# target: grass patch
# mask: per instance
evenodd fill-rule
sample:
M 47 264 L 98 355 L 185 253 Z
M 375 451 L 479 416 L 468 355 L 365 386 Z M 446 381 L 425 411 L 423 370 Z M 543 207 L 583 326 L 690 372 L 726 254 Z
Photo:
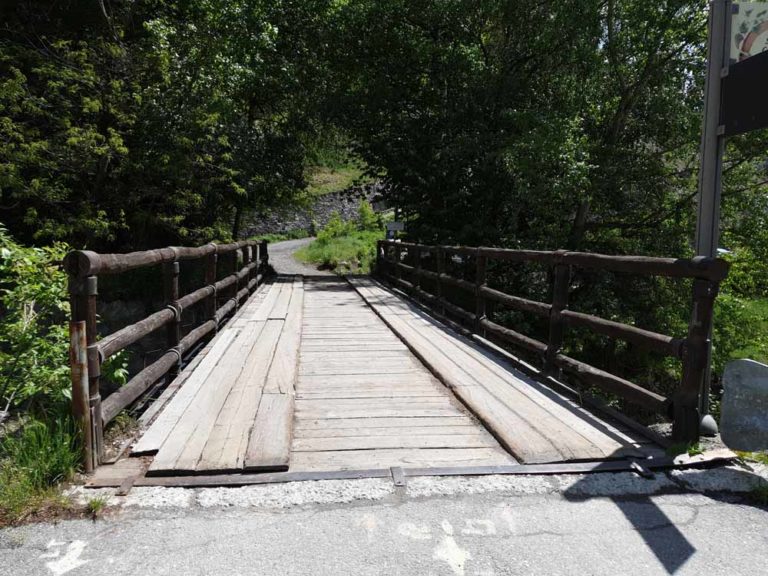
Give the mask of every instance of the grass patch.
M 49 423 L 34 420 L 26 423 L 16 434 L 7 436 L 0 444 L 0 525 L 14 524 L 32 515 L 56 515 L 58 511 L 68 510 L 72 507 L 70 501 L 61 495 L 58 489 L 59 484 L 72 478 L 77 470 L 79 461 L 75 428 L 70 419 L 62 418 Z
M 307 192 L 312 196 L 318 196 L 346 189 L 352 186 L 365 183 L 370 182 L 370 178 L 364 176 L 364 169 L 360 166 L 356 164 L 349 165 L 329 166 L 312 166 L 306 169 L 306 178 L 308 183 Z
M 763 465 L 768 466 L 768 452 L 749 452 L 737 451 L 736 454 L 743 460 L 756 462 Z
M 108 502 L 107 498 L 103 496 L 99 496 L 88 500 L 85 509 L 86 513 L 94 520 L 96 520 L 106 507 Z

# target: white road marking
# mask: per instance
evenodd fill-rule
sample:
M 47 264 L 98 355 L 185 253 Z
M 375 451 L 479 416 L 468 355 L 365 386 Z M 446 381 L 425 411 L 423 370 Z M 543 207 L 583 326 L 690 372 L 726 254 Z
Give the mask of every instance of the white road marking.
M 61 576 L 89 562 L 91 560 L 82 560 L 80 557 L 88 543 L 80 540 L 75 540 L 68 545 L 65 554 L 61 556 L 61 547 L 66 544 L 63 542 L 50 541 L 47 547 L 52 550 L 40 556 L 41 559 L 53 558 L 56 559 L 46 562 L 46 567 L 51 571 L 54 576 Z

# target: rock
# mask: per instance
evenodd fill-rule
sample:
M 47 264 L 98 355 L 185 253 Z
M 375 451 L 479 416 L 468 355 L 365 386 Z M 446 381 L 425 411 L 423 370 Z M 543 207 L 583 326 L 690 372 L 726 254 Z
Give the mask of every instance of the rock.
M 723 376 L 723 384 L 724 392 L 721 411 L 721 436 L 723 441 L 729 448 L 746 451 L 759 451 L 768 449 L 768 366 L 751 360 L 737 360 L 727 364 Z
M 365 200 L 371 203 L 375 212 L 381 212 L 387 208 L 381 197 L 384 187 L 379 181 L 323 195 L 316 198 L 312 206 L 307 208 L 298 208 L 255 214 L 249 217 L 243 229 L 242 237 L 246 238 L 257 235 L 273 233 L 286 233 L 297 230 L 309 230 L 311 235 L 327 224 L 334 212 L 338 212 L 342 219 L 346 221 L 356 219 L 360 202 Z

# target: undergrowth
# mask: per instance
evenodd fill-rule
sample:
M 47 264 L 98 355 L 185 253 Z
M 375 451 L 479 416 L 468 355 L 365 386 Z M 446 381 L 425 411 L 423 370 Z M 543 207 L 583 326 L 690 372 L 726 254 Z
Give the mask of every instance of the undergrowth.
M 19 430 L 6 436 L 0 443 L 0 525 L 12 524 L 44 509 L 65 509 L 70 507 L 69 501 L 59 493 L 58 485 L 72 478 L 79 466 L 78 436 L 73 423 L 69 417 L 60 417 L 47 423 L 39 420 L 31 420 L 23 424 Z

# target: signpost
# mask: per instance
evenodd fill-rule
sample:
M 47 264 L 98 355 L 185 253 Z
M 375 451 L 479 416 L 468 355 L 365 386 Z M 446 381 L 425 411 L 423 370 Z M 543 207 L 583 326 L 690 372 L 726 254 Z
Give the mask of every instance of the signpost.
M 768 3 L 734 2 L 730 0 L 713 0 L 710 5 L 707 77 L 705 87 L 704 117 L 700 151 L 701 163 L 699 178 L 698 210 L 695 248 L 697 255 L 716 257 L 719 237 L 722 161 L 726 137 L 761 128 L 768 127 L 768 108 L 765 104 L 765 94 L 768 87 Z M 700 408 L 702 434 L 713 434 L 717 433 L 717 424 L 708 413 L 710 372 L 708 367 L 702 382 Z

